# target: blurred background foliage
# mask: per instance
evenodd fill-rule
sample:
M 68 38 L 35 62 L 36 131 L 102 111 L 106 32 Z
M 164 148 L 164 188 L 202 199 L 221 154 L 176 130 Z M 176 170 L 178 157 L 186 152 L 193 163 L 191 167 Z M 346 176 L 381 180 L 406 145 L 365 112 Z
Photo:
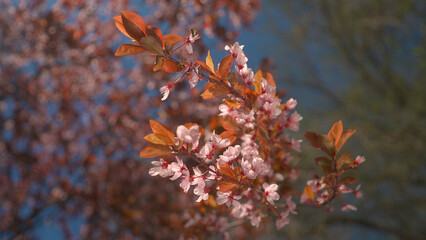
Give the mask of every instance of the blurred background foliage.
M 364 0 L 354 1 L 332 0 L 263 0 L 259 9 L 256 1 L 94 1 L 1 1 L 0 20 L 0 113 L 0 236 L 5 238 L 78 239 L 110 238 L 119 239 L 169 239 L 177 236 L 185 221 L 180 218 L 182 208 L 191 206 L 193 200 L 178 193 L 175 184 L 147 176 L 148 167 L 138 161 L 138 152 L 143 146 L 142 138 L 149 130 L 145 124 L 148 118 L 157 117 L 171 126 L 182 123 L 182 116 L 191 119 L 205 112 L 206 106 L 199 104 L 195 95 L 172 94 L 169 103 L 161 105 L 156 90 L 167 81 L 166 75 L 159 73 L 149 76 L 151 59 L 147 57 L 117 58 L 112 55 L 119 42 L 127 41 L 115 28 L 110 18 L 124 9 L 132 9 L 169 31 L 184 35 L 189 26 L 205 29 L 204 34 L 221 38 L 217 42 L 204 37 L 199 51 L 216 48 L 221 51 L 224 44 L 237 40 L 246 46 L 250 66 L 256 69 L 256 65 L 273 73 L 280 87 L 299 101 L 298 110 L 304 118 L 300 130 L 327 133 L 332 123 L 342 119 L 345 128 L 354 128 L 358 130 L 344 150 L 365 156 L 367 160 L 357 171 L 357 177 L 363 188 L 365 199 L 355 201 L 359 211 L 350 214 L 337 211 L 330 213 L 304 207 L 298 209 L 299 215 L 291 218 L 291 224 L 278 233 L 266 225 L 267 234 L 257 238 L 282 239 L 425 239 L 426 205 L 426 168 L 425 164 L 426 120 L 425 96 L 426 50 L 426 2 L 419 0 Z M 305 144 L 299 163 L 302 169 L 300 184 L 318 170 L 312 161 L 319 153 Z M 218 2 L 226 2 L 220 8 L 214 5 Z
M 371 239 L 426 239 L 424 224 L 426 220 L 426 167 L 425 163 L 426 151 L 426 94 L 426 3 L 422 1 L 365 0 L 355 1 L 326 0 L 320 1 L 299 0 L 280 1 L 264 1 L 263 10 L 269 14 L 264 14 L 263 31 L 278 39 L 279 45 L 264 44 L 265 54 L 271 53 L 275 59 L 274 71 L 291 96 L 296 96 L 300 103 L 299 109 L 303 117 L 302 130 L 314 130 L 326 132 L 332 122 L 342 119 L 345 128 L 356 128 L 357 132 L 345 150 L 366 155 L 367 163 L 356 172 L 365 192 L 365 199 L 356 203 L 359 211 L 350 215 L 337 213 L 318 215 L 310 211 L 303 218 L 299 217 L 292 219 L 299 222 L 300 228 L 294 231 L 289 230 L 290 239 L 342 239 L 346 237 L 350 239 L 366 238 Z M 313 157 L 312 153 L 302 157 L 301 165 L 309 167 Z M 313 152 L 308 149 L 305 143 L 305 152 Z M 303 231 L 307 226 L 310 231 Z

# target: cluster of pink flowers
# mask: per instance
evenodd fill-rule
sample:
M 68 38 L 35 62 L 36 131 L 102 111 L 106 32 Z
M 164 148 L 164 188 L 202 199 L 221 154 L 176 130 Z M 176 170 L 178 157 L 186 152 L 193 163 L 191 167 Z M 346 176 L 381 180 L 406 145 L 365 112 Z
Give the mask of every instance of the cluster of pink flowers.
M 309 193 L 304 192 L 301 196 L 300 203 L 309 203 L 314 200 L 314 204 L 320 206 L 324 205 L 330 201 L 330 196 L 351 193 L 358 199 L 363 197 L 363 194 L 360 189 L 362 185 L 358 184 L 355 189 L 348 187 L 344 184 L 339 185 L 336 190 L 331 188 L 326 189 L 326 184 L 322 181 L 319 180 L 317 176 L 314 177 L 316 179 L 308 180 L 306 184 L 312 192 L 314 197 L 311 199 L 308 197 Z M 361 156 L 357 156 L 356 158 L 347 169 L 354 168 L 358 167 L 361 163 L 365 161 L 365 158 Z M 350 204 L 344 202 L 341 207 L 341 211 L 345 212 L 350 211 L 356 211 L 357 209 L 356 207 Z M 334 209 L 330 208 L 327 210 L 331 211 Z
M 270 126 L 277 125 L 282 133 L 286 129 L 297 132 L 299 128 L 299 123 L 302 118 L 297 112 L 289 113 L 297 106 L 297 100 L 289 99 L 285 104 L 281 104 L 281 100 L 275 95 L 276 87 L 261 76 L 260 83 L 260 94 L 253 103 L 249 105 L 251 109 L 247 110 L 245 99 L 240 96 L 229 94 L 227 98 L 240 103 L 237 107 L 224 103 L 219 106 L 219 116 L 225 118 L 232 118 L 238 125 L 241 132 L 240 144 L 232 145 L 230 139 L 222 137 L 214 132 L 206 133 L 208 137 L 202 146 L 200 142 L 201 133 L 198 124 L 187 127 L 183 125 L 177 127 L 173 157 L 167 160 L 161 159 L 151 163 L 155 166 L 148 172 L 153 176 L 169 177 L 172 181 L 180 179 L 180 187 L 187 193 L 193 185 L 193 192 L 196 197 L 196 202 L 208 200 L 210 196 L 215 196 L 217 205 L 224 205 L 231 209 L 231 216 L 238 218 L 247 218 L 253 226 L 258 226 L 269 208 L 276 216 L 276 225 L 279 229 L 289 223 L 288 217 L 289 213 L 296 214 L 295 210 L 296 206 L 289 195 L 286 199 L 286 203 L 283 211 L 278 214 L 276 203 L 280 198 L 279 187 L 276 183 L 267 183 L 266 180 L 273 180 L 275 174 L 279 175 L 280 180 L 284 179 L 283 175 L 275 173 L 272 168 L 272 158 L 264 159 L 259 152 L 259 143 L 256 136 L 257 128 L 256 124 L 262 121 L 269 122 Z M 236 42 L 233 46 L 225 46 L 235 60 L 235 71 L 241 78 L 248 88 L 256 81 L 252 70 L 246 66 L 248 59 L 242 50 L 243 46 Z M 286 135 L 282 138 L 292 150 L 300 151 L 300 140 L 290 139 Z M 190 35 L 184 43 L 188 55 L 192 55 L 191 43 L 197 38 Z M 163 101 L 168 95 L 171 89 L 169 84 L 159 90 L 163 93 Z M 196 165 L 189 168 L 184 159 L 195 159 Z M 283 158 L 288 165 L 291 160 L 291 155 L 288 151 Z M 192 88 L 197 83 L 191 82 L 195 77 L 191 75 L 188 79 Z M 193 73 L 199 73 L 192 69 L 188 68 Z M 227 189 L 227 185 L 234 186 Z M 257 181 L 264 182 L 258 185 Z M 292 178 L 289 173 L 288 178 Z
M 208 81 L 204 86 L 205 90 L 201 95 L 202 99 L 221 98 L 223 103 L 218 106 L 217 120 L 212 122 L 206 129 L 195 123 L 188 123 L 177 127 L 176 134 L 154 120 L 150 121 L 152 132 L 144 138 L 152 144 L 141 150 L 140 156 L 145 158 L 162 157 L 159 161 L 153 161 L 149 174 L 180 181 L 179 185 L 185 192 L 193 192 L 197 203 L 204 208 L 203 214 L 188 214 L 186 226 L 216 220 L 217 229 L 226 229 L 227 222 L 220 217 L 211 218 L 211 213 L 218 209 L 227 210 L 230 216 L 237 219 L 250 221 L 251 225 L 257 227 L 264 217 L 274 215 L 276 227 L 280 229 L 289 223 L 289 214 L 296 214 L 296 204 L 292 200 L 293 195 L 301 196 L 300 202 L 320 207 L 330 202 L 338 195 L 350 192 L 361 198 L 360 185 L 353 190 L 345 186 L 356 182 L 354 177 L 340 175 L 359 166 L 365 159 L 359 156 L 354 160 L 346 153 L 338 155 L 340 149 L 355 130 L 351 129 L 344 130 L 341 121 L 334 124 L 327 136 L 307 131 L 304 136 L 312 146 L 326 153 L 328 157 L 315 158 L 316 163 L 322 166 L 326 176 L 309 180 L 303 192 L 299 193 L 288 186 L 298 177 L 298 170 L 292 162 L 292 154 L 301 151 L 300 145 L 303 140 L 290 137 L 289 131 L 298 132 L 302 117 L 295 109 L 298 102 L 291 97 L 284 104 L 276 92 L 276 85 L 271 74 L 260 71 L 255 73 L 247 65 L 248 59 L 241 46 L 238 42 L 224 48 L 231 53 L 224 57 L 216 68 L 209 52 L 205 61 L 195 60 L 192 44 L 201 37 L 193 29 L 185 39 L 173 34 L 162 36 L 161 32 L 144 31 L 153 27 L 140 24 L 139 30 L 129 23 L 133 19 L 135 23 L 143 23 L 142 17 L 124 11 L 121 16 L 115 19 L 119 29 L 141 43 L 141 48 L 152 53 L 157 59 L 153 69 L 161 69 L 169 73 L 182 72 L 179 78 L 160 88 L 163 101 L 167 99 L 174 85 L 186 77 L 192 89 L 201 81 Z M 135 49 L 134 54 L 141 50 L 136 46 L 121 45 L 117 54 L 128 54 L 127 48 Z M 341 211 L 356 210 L 354 206 L 344 203 Z M 285 203 L 280 203 L 281 198 L 285 198 Z

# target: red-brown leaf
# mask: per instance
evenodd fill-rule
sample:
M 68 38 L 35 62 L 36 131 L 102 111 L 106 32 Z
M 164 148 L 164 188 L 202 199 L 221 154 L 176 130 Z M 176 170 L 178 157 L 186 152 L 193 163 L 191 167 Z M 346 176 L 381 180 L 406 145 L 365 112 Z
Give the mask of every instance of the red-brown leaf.
M 322 151 L 327 153 L 330 157 L 334 158 L 335 156 L 335 147 L 333 143 L 329 138 L 327 135 L 320 135 L 316 133 L 312 132 L 305 132 L 304 135 L 305 137 L 312 146 Z
M 150 120 L 150 125 L 153 132 L 156 136 L 165 142 L 169 145 L 174 145 L 175 137 L 175 136 L 173 133 L 160 123 L 154 120 Z
M 158 136 L 152 133 L 147 135 L 143 138 L 147 141 L 154 144 L 163 145 L 167 145 L 167 143 L 159 138 Z
M 255 89 L 255 93 L 258 95 L 262 94 L 261 93 L 261 87 L 262 71 L 260 70 L 258 70 L 255 75 L 254 78 L 255 80 L 253 84 Z
M 307 199 L 311 201 L 314 200 L 315 194 L 310 186 L 306 185 L 303 191 L 303 192 L 307 197 Z
M 200 67 L 201 70 L 209 74 L 210 75 L 215 75 L 210 69 L 208 65 L 207 67 L 207 64 L 201 61 L 196 61 L 196 62 Z
M 121 14 L 125 16 L 128 20 L 135 24 L 141 31 L 145 33 L 147 26 L 147 25 L 141 16 L 133 12 L 127 11 L 122 11 Z
M 139 42 L 141 46 L 142 47 L 149 52 L 150 52 L 157 55 L 164 56 L 164 52 L 162 46 L 154 37 L 150 36 L 147 36 L 140 39 Z
M 238 186 L 237 184 L 231 181 L 225 180 L 218 182 L 219 187 L 219 191 L 224 192 L 228 192 L 232 190 L 234 188 Z
M 151 26 L 148 26 L 146 30 L 146 35 L 149 36 L 153 37 L 160 45 L 163 49 L 165 46 L 162 32 L 159 28 Z
M 229 90 L 219 84 L 215 83 L 209 83 L 205 85 L 206 91 L 201 94 L 201 98 L 202 97 L 205 99 L 220 97 L 222 97 L 228 94 L 229 94 Z
M 338 143 L 342 135 L 343 131 L 343 126 L 341 121 L 337 121 L 332 127 L 328 133 L 328 137 L 331 139 L 334 144 Z
M 181 64 L 180 63 L 170 59 L 165 59 L 162 68 L 163 70 L 168 73 L 173 73 L 181 71 L 183 69 Z
M 219 173 L 226 176 L 230 178 L 235 178 L 235 174 L 233 170 L 230 168 L 229 164 L 224 164 L 218 163 Z
M 345 176 L 345 177 L 341 179 L 338 183 L 338 185 L 346 184 L 346 185 L 355 183 L 356 181 L 356 179 L 354 177 L 350 176 Z
M 180 42 L 181 40 L 182 42 L 182 37 L 178 36 L 180 35 L 174 34 L 166 34 L 168 35 L 164 35 L 164 41 L 166 46 L 174 45 Z
M 130 55 L 134 54 L 141 53 L 145 52 L 145 49 L 141 48 L 143 47 L 133 45 L 131 44 L 122 44 L 117 50 L 115 53 L 115 56 L 123 56 Z
M 242 105 L 242 103 L 238 101 L 225 99 L 226 100 L 222 100 L 230 107 L 228 108 L 237 108 Z
M 238 135 L 238 133 L 233 131 L 225 131 L 220 134 L 220 135 L 222 139 L 229 139 L 230 141 L 231 146 L 236 139 L 237 139 Z
M 233 58 L 232 55 L 226 55 L 221 61 L 219 67 L 219 75 L 223 78 L 225 78 L 228 74 L 231 68 L 233 62 Z
M 240 126 L 233 117 L 227 116 L 223 119 L 223 128 L 230 131 L 236 131 L 240 130 Z
M 336 143 L 336 151 L 339 151 L 341 148 L 345 143 L 345 142 L 357 131 L 353 129 L 350 129 L 343 131 L 342 135 L 338 143 Z
M 113 17 L 113 19 L 117 28 L 125 35 L 130 38 L 132 38 L 126 31 L 123 25 L 121 15 Z
M 163 66 L 163 65 L 165 58 L 161 56 L 157 56 L 156 58 L 156 62 L 154 63 L 153 70 L 154 72 L 160 70 Z
M 129 19 L 126 16 L 126 11 L 123 11 L 121 14 L 122 22 L 126 32 L 127 32 L 129 36 L 137 41 L 138 41 L 143 37 L 145 36 L 145 33 L 134 23 Z
M 340 170 L 340 169 L 344 164 L 351 165 L 352 161 L 350 157 L 350 153 L 344 153 L 342 154 L 341 154 L 337 160 L 337 169 Z
M 143 149 L 140 153 L 140 157 L 143 158 L 151 158 L 160 156 L 167 155 L 171 153 L 171 150 L 166 146 L 158 145 L 152 144 L 154 145 L 150 145 Z
M 215 73 L 215 69 L 214 64 L 212 58 L 210 54 L 210 52 L 209 50 L 206 58 L 206 64 L 209 68 L 211 72 Z
M 274 80 L 273 75 L 267 72 L 263 73 L 263 75 L 266 80 L 268 84 L 276 88 L 276 84 Z

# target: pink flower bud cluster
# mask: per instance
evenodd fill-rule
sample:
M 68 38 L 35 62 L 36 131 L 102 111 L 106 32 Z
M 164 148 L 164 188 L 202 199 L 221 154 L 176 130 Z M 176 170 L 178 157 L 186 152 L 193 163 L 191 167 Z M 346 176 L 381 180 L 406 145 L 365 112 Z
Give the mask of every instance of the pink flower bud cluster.
M 181 125 L 177 127 L 174 145 L 169 145 L 173 155 L 166 160 L 153 161 L 149 174 L 153 176 L 169 177 L 171 181 L 179 180 L 183 192 L 192 192 L 195 196 L 195 202 L 202 204 L 213 204 L 227 209 L 231 217 L 248 221 L 257 228 L 263 218 L 271 214 L 275 216 L 277 230 L 289 224 L 289 214 L 296 214 L 296 204 L 292 200 L 293 191 L 279 189 L 283 182 L 294 181 L 298 176 L 298 170 L 290 165 L 293 158 L 292 153 L 301 151 L 300 145 L 303 140 L 290 138 L 288 130 L 294 132 L 299 131 L 300 121 L 304 118 L 295 109 L 297 101 L 291 97 L 284 104 L 276 94 L 275 83 L 270 75 L 259 72 L 255 74 L 247 65 L 248 59 L 243 51 L 243 46 L 237 42 L 230 46 L 226 46 L 225 50 L 231 53 L 232 63 L 227 65 L 231 69 L 233 63 L 238 83 L 232 83 L 222 80 L 226 75 L 220 65 L 216 71 L 210 57 L 202 67 L 193 60 L 185 60 L 185 74 L 175 82 L 160 89 L 163 94 L 163 100 L 167 97 L 172 86 L 186 75 L 192 88 L 200 79 L 209 81 L 209 84 L 215 84 L 228 92 L 224 96 L 223 103 L 218 106 L 218 115 L 222 120 L 225 131 L 219 134 L 215 130 L 211 132 L 202 130 L 198 124 Z M 304 191 L 300 195 L 300 202 L 317 206 L 325 205 L 338 195 L 352 192 L 358 198 L 362 197 L 359 184 L 355 189 L 348 188 L 344 184 L 330 183 L 317 177 L 308 181 Z M 209 214 L 192 214 L 187 216 L 187 226 L 213 220 Z M 199 36 L 189 35 L 185 42 L 187 58 L 193 55 L 191 45 Z M 359 156 L 355 160 L 343 162 L 339 168 L 344 164 L 351 164 L 348 168 L 355 168 L 366 160 Z M 333 156 L 333 160 L 325 159 L 323 164 L 334 164 L 334 169 L 330 166 L 330 172 L 336 172 L 337 161 Z M 341 210 L 346 211 L 357 210 L 354 206 L 344 203 Z M 225 229 L 228 222 L 216 217 L 219 225 Z M 216 94 L 214 87 L 209 94 Z M 278 202 L 285 196 L 285 203 Z M 350 183 L 352 178 L 346 178 L 346 182 Z M 209 74 L 215 74 L 211 79 Z M 330 138 L 332 140 L 337 142 L 336 138 Z
M 286 202 L 280 214 L 276 203 L 281 197 L 278 184 L 270 181 L 294 180 L 297 176 L 291 167 L 288 174 L 274 172 L 271 164 L 275 161 L 272 157 L 265 158 L 261 153 L 258 139 L 256 133 L 259 129 L 258 123 L 263 122 L 267 123 L 266 127 L 272 130 L 273 126 L 278 126 L 281 136 L 275 140 L 284 142 L 288 152 L 281 158 L 281 164 L 288 166 L 292 158 L 289 150 L 300 151 L 300 144 L 301 140 L 289 139 L 287 134 L 281 134 L 287 129 L 295 132 L 299 130 L 299 123 L 302 118 L 297 112 L 289 113 L 297 106 L 297 100 L 289 99 L 285 104 L 281 104 L 281 100 L 275 94 L 275 87 L 262 77 L 261 82 L 261 93 L 247 109 L 244 99 L 238 96 L 228 96 L 233 100 L 241 103 L 238 107 L 230 106 L 225 103 L 219 106 L 219 116 L 232 119 L 238 126 L 238 130 L 241 134 L 237 144 L 231 145 L 231 140 L 213 132 L 209 135 L 204 144 L 200 144 L 201 133 L 198 125 L 187 127 L 182 125 L 177 127 L 176 134 L 175 153 L 171 159 L 151 162 L 154 166 L 149 173 L 154 176 L 168 177 L 172 180 L 180 180 L 179 186 L 186 192 L 192 191 L 196 198 L 196 202 L 206 201 L 211 197 L 215 198 L 216 204 L 224 206 L 230 209 L 230 215 L 235 218 L 247 218 L 253 226 L 258 226 L 263 217 L 267 216 L 269 209 L 276 217 L 276 228 L 281 228 L 289 222 L 288 217 L 289 213 L 295 214 L 295 203 L 291 201 L 291 197 L 286 198 Z M 242 50 L 243 46 L 237 43 L 224 49 L 230 51 L 235 61 L 235 71 L 249 87 L 255 80 L 251 69 L 247 67 L 247 58 Z M 189 226 L 200 217 L 200 215 L 196 215 L 187 221 Z M 194 159 L 196 164 L 191 166 L 185 163 Z M 187 43 L 191 42 L 189 37 Z

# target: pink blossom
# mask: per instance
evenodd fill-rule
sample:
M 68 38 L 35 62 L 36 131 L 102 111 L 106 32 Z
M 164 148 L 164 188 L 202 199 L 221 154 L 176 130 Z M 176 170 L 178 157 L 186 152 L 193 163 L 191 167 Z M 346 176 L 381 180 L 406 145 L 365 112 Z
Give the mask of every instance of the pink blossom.
M 319 204 L 323 204 L 327 201 L 329 196 L 329 192 L 327 191 L 322 192 L 321 194 L 316 200 Z
M 254 110 L 252 110 L 247 114 L 245 114 L 245 113 L 241 111 L 236 117 L 235 115 L 235 121 L 236 119 L 237 123 L 242 125 L 247 128 L 254 129 L 254 123 L 255 119 L 254 114 L 255 113 Z
M 250 214 L 248 218 L 250 219 L 250 222 L 252 226 L 257 227 L 258 227 L 261 221 L 261 217 L 259 213 L 254 213 L 256 214 Z
M 284 226 L 289 224 L 290 222 L 288 218 L 289 212 L 287 211 L 283 211 L 285 212 L 281 212 L 281 214 L 277 217 L 276 222 L 276 226 L 278 230 L 284 227 Z
M 226 104 L 223 104 L 219 105 L 219 112 L 220 110 L 219 116 L 225 116 L 229 115 L 230 109 L 228 105 Z
M 215 166 L 211 165 L 209 167 L 210 171 L 207 173 L 209 174 L 206 178 L 206 179 L 211 181 L 218 180 L 222 179 L 223 178 L 215 173 L 217 170 Z
M 207 142 L 201 149 L 199 153 L 196 153 L 196 156 L 204 160 L 211 159 L 213 155 L 214 151 L 213 148 L 213 144 L 211 142 Z
M 205 185 L 205 178 L 203 173 L 197 168 L 196 168 L 193 169 L 194 175 L 191 177 L 193 177 L 193 181 L 192 181 L 191 185 L 197 185 L 197 188 L 204 189 Z
M 280 104 L 280 103 L 278 99 L 277 99 L 271 103 L 267 102 L 264 103 L 263 108 L 268 116 L 269 116 L 273 119 L 277 118 L 281 113 L 283 111 L 279 108 Z
M 269 164 L 265 163 L 263 159 L 257 156 L 252 158 L 252 166 L 254 171 L 258 174 L 262 176 L 264 176 L 268 174 L 270 172 L 271 168 Z
M 285 109 L 286 111 L 291 110 L 295 108 L 297 104 L 297 101 L 295 99 L 291 98 L 286 102 L 285 106 L 287 107 Z
M 298 132 L 299 130 L 300 121 L 304 118 L 303 117 L 295 111 L 289 118 L 283 118 L 286 119 L 282 122 L 280 122 L 280 126 L 287 128 L 295 132 Z
M 178 138 L 184 142 L 189 144 L 193 144 L 192 147 L 194 150 L 197 146 L 198 148 L 198 142 L 201 135 L 201 134 L 199 131 L 199 127 L 198 125 L 194 125 L 189 128 L 189 129 L 183 125 L 179 125 L 176 131 L 177 135 Z
M 173 88 L 173 84 L 169 82 L 168 81 L 167 85 L 164 86 L 159 89 L 161 90 L 159 90 L 162 95 L 161 101 L 162 100 L 163 101 L 167 99 L 169 95 L 172 88 Z
M 254 78 L 254 74 L 251 68 L 247 68 L 247 65 L 243 65 L 245 66 L 241 69 L 239 69 L 239 74 L 248 86 L 249 86 L 253 83 L 255 79 Z
M 269 93 L 265 93 L 261 94 L 256 100 L 256 104 L 260 107 L 258 108 L 262 108 L 265 103 L 267 102 L 271 103 L 275 101 L 279 101 L 275 96 Z
M 154 167 L 149 170 L 149 174 L 152 176 L 160 175 L 162 177 L 167 177 L 172 175 L 175 173 L 171 170 L 171 166 L 167 163 L 169 162 L 162 160 L 164 159 L 160 159 L 160 161 L 152 161 L 151 164 L 152 164 L 156 167 Z
M 185 223 L 184 228 L 187 228 L 192 226 L 198 223 L 202 218 L 201 214 L 197 213 L 193 216 L 189 214 L 186 214 L 183 216 L 187 219 L 189 219 L 188 222 Z
M 250 199 L 247 203 L 243 204 L 238 208 L 234 207 L 231 212 L 231 215 L 234 217 L 238 218 L 242 218 L 248 215 L 254 208 L 254 206 L 251 200 Z
M 198 32 L 194 30 L 191 30 L 191 32 L 187 37 L 185 41 L 185 46 L 186 50 L 189 55 L 193 55 L 193 51 L 192 42 L 193 44 L 196 40 L 200 39 L 200 36 Z
M 300 198 L 300 203 L 308 203 L 309 200 L 307 195 L 304 193 L 303 193 Z
M 359 184 L 353 192 L 354 195 L 358 198 L 362 198 L 363 196 L 363 194 L 360 190 L 361 185 Z
M 224 48 L 226 51 L 230 51 L 230 54 L 231 52 L 233 58 L 236 58 L 238 55 L 243 54 L 244 54 L 242 50 L 244 47 L 244 45 L 240 45 L 238 44 L 240 43 L 236 42 L 231 46 L 226 45 Z
M 241 154 L 245 157 L 252 156 L 258 156 L 259 154 L 258 150 L 258 146 L 256 142 L 255 143 L 254 135 L 248 134 L 244 134 L 241 138 L 241 139 L 243 142 L 241 146 L 242 146 Z
M 196 202 L 200 202 L 202 200 L 207 200 L 209 196 L 208 191 L 209 193 L 209 189 L 205 187 L 202 187 L 201 189 L 200 184 L 198 187 L 194 188 L 194 194 L 195 194 L 199 196 L 197 200 L 196 201 Z
M 191 29 L 191 32 L 188 37 L 188 42 L 193 43 L 197 40 L 200 39 L 201 36 L 200 36 L 199 32 L 193 29 Z
M 326 185 L 325 183 L 321 183 L 321 182 L 315 179 L 316 180 L 309 180 L 307 181 L 307 185 L 309 185 L 314 192 L 318 192 L 323 189 Z
M 290 143 L 290 147 L 294 150 L 298 152 L 301 152 L 301 148 L 300 145 L 303 140 L 299 139 L 301 140 L 292 139 Z
M 278 186 L 277 184 L 273 184 L 263 183 L 262 186 L 264 188 L 264 192 L 263 193 L 265 196 L 268 202 L 273 205 L 275 204 L 274 201 L 277 201 L 280 197 L 278 193 L 276 192 L 278 188 Z
M 193 49 L 192 44 L 188 43 L 185 45 L 185 48 L 187 52 L 188 55 L 193 55 Z
M 343 203 L 341 210 L 342 211 L 344 212 L 355 211 L 357 210 L 357 207 L 349 204 Z
M 287 165 L 290 164 L 293 159 L 293 155 L 291 153 L 287 152 L 288 153 L 285 153 L 282 160 L 283 164 Z
M 262 90 L 266 93 L 274 93 L 276 88 L 273 86 L 269 84 L 268 83 L 266 79 L 264 78 L 261 79 L 261 84 Z
M 243 69 L 246 64 L 248 60 L 248 58 L 244 55 L 246 54 L 243 53 L 239 54 L 236 58 L 236 63 L 239 69 Z
M 297 214 L 296 210 L 295 212 L 296 206 L 296 204 L 292 201 L 292 197 L 290 196 L 286 198 L 286 210 L 291 213 L 293 214 Z
M 352 192 L 352 189 L 349 188 L 344 185 L 340 185 L 338 189 L 340 193 L 344 194 Z
M 239 156 L 241 149 L 240 145 L 234 145 L 236 146 L 231 146 L 227 148 L 227 150 L 222 154 L 224 155 L 220 155 L 219 158 L 218 162 L 223 164 L 226 163 L 227 163 L 235 159 Z
M 288 176 L 289 180 L 293 181 L 297 179 L 298 177 L 298 173 L 295 169 L 291 169 L 291 170 Z
M 252 171 L 252 166 L 250 162 L 245 160 L 242 160 L 240 164 L 241 164 L 242 169 L 245 175 L 250 179 L 255 179 L 257 177 L 258 173 L 256 173 L 253 169 Z
M 193 69 L 195 70 L 191 71 L 189 79 L 189 83 L 192 89 L 193 88 L 197 85 L 197 84 L 199 80 L 198 69 Z
M 214 147 L 217 148 L 224 148 L 230 145 L 230 140 L 228 139 L 222 139 L 222 137 L 221 136 L 216 134 L 213 132 L 211 136 L 211 140 Z
M 285 178 L 283 174 L 279 173 L 275 173 L 274 176 L 273 180 L 274 179 L 277 183 L 278 182 L 284 181 Z
M 217 196 L 218 196 L 216 200 L 219 205 L 226 204 L 229 208 L 231 204 L 235 207 L 233 208 L 239 208 L 241 205 L 238 200 L 241 199 L 241 196 L 237 196 L 232 193 L 232 191 L 226 192 L 217 191 Z
M 170 180 L 175 180 L 180 177 L 180 176 L 186 172 L 188 172 L 188 170 L 186 166 L 179 157 L 176 156 L 177 162 L 172 162 L 171 165 L 171 169 L 174 173 L 173 177 L 170 178 Z
M 358 166 L 365 161 L 365 158 L 362 156 L 357 156 L 352 166 L 352 167 L 356 167 Z
M 189 189 L 191 184 L 191 177 L 189 171 L 188 172 L 184 172 L 182 178 L 182 180 L 179 186 L 183 189 L 185 193 L 188 192 Z

